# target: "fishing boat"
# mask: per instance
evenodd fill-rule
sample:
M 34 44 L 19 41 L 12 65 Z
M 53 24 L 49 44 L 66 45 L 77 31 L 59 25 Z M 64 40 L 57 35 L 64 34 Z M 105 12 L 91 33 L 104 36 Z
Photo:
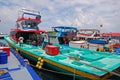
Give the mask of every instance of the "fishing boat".
M 100 35 L 105 38 L 114 39 L 115 39 L 120 41 L 120 33 L 118 32 L 110 32 L 108 33 L 101 33 Z
M 70 41 L 70 46 L 78 47 L 79 49 L 79 47 L 84 48 L 89 48 L 91 50 L 97 50 L 97 48 L 100 48 L 98 47 L 103 48 L 104 46 L 104 45 L 108 44 L 107 40 L 101 38 L 100 34 L 100 30 L 96 29 L 79 29 L 78 31 L 76 40 L 72 41 Z
M 89 38 L 94 39 L 92 38 L 96 39 L 100 37 L 100 30 L 96 29 L 79 29 L 77 35 L 78 38 L 79 36 L 80 40 L 82 40 L 80 39 L 84 40 Z
M 51 45 L 48 44 L 44 49 L 42 45 L 42 41 L 41 37 L 42 33 L 45 33 L 45 31 L 37 29 L 39 28 L 37 26 L 37 28 L 33 26 L 32 28 L 30 27 L 29 27 L 18 29 L 11 30 L 11 34 L 10 36 L 6 36 L 4 37 L 8 44 L 16 50 L 22 55 L 31 60 L 35 62 L 34 65 L 39 69 L 47 70 L 46 69 L 45 67 L 47 67 L 57 71 L 57 72 L 61 74 L 65 74 L 69 75 L 74 76 L 74 80 L 77 76 L 77 78 L 81 78 L 82 80 L 86 79 L 85 80 L 93 79 L 91 80 L 104 80 L 108 78 L 113 75 L 120 76 L 119 74 L 114 71 L 118 70 L 120 67 L 120 55 L 115 55 L 111 54 L 108 52 L 101 52 L 93 51 L 86 49 L 80 48 L 76 48 L 59 44 L 54 44 L 54 43 Z M 24 16 L 22 16 L 22 20 L 20 17 L 17 21 L 17 23 L 22 22 L 18 25 L 23 25 L 28 26 L 28 22 L 30 24 L 34 22 L 35 23 L 39 23 L 41 22 L 40 18 L 36 20 L 36 18 L 24 18 Z M 41 16 L 35 13 L 35 11 L 33 11 L 27 10 L 27 12 L 23 10 L 23 14 L 28 14 L 36 16 Z M 21 35 L 24 39 L 22 45 L 22 47 L 19 43 L 19 38 Z M 31 41 L 34 40 L 37 42 L 37 46 L 31 44 Z M 17 35 L 18 32 L 20 36 Z M 51 71 L 54 72 L 56 71 Z
M 80 29 L 77 34 L 77 37 L 78 39 L 74 41 L 70 41 L 70 46 L 73 46 L 79 48 L 86 48 L 92 50 L 100 51 L 105 52 L 113 52 L 115 54 L 120 54 L 120 49 L 119 46 L 120 46 L 119 42 L 120 44 L 119 39 L 119 35 L 120 37 L 119 33 L 100 33 L 100 31 L 96 29 Z
M 25 59 L 20 56 L 20 54 L 19 54 L 14 50 L 6 45 L 4 42 L 0 42 L 0 80 L 42 80 L 36 73 L 30 65 L 28 61 L 28 60 Z
M 78 31 L 76 27 L 72 26 L 55 26 L 57 27 L 52 27 L 52 31 L 48 31 L 47 33 L 49 38 L 51 39 L 49 40 L 53 43 L 56 43 L 65 45 L 69 45 L 69 41 L 74 39 L 74 38 L 77 34 Z
M 104 38 L 105 38 L 109 39 L 109 43 L 112 44 L 114 49 L 113 49 L 115 53 L 116 53 L 120 54 L 120 33 L 118 32 L 111 32 L 109 33 L 103 33 L 100 35 Z M 107 49 L 109 50 L 109 46 L 108 48 L 106 46 L 106 50 Z

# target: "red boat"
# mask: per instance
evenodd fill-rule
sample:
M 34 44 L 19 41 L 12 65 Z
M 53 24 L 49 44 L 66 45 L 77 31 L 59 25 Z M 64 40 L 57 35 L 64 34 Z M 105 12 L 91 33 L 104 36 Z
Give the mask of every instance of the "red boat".
M 20 15 L 17 20 L 16 23 L 17 28 L 15 29 L 11 29 L 10 36 L 13 41 L 18 42 L 19 42 L 19 37 L 21 37 L 21 35 L 24 39 L 24 43 L 29 43 L 29 44 L 33 42 L 31 41 L 35 41 L 38 45 L 40 45 L 42 41 L 41 34 L 45 32 L 45 30 L 40 30 L 38 26 L 39 23 L 41 23 L 41 19 L 40 12 L 39 11 L 35 11 L 24 9 L 23 9 L 19 11 L 19 15 Z

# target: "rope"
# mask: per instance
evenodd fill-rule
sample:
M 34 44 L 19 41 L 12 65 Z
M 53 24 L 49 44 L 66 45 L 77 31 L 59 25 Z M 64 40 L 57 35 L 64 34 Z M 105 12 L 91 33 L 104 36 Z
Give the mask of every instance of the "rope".
M 48 71 L 54 73 L 66 75 L 73 76 L 73 80 L 75 80 L 76 75 L 77 76 L 80 77 L 80 76 L 75 74 L 75 72 L 74 73 L 74 74 L 65 73 L 61 72 L 48 69 L 44 68 L 40 68 L 43 70 Z M 31 64 L 30 63 L 31 66 L 37 68 L 37 67 Z M 73 70 L 75 71 L 75 69 Z M 83 77 L 82 75 L 81 77 Z
M 61 72 L 56 71 L 43 68 L 42 69 L 47 71 L 56 73 L 65 75 L 69 75 L 72 76 L 70 75 L 74 76 L 74 74 L 70 74 Z
M 68 75 L 74 75 L 72 74 L 71 74 L 60 72 L 48 69 L 44 68 L 40 68 L 42 69 L 50 72 L 61 74 Z M 30 65 L 36 68 L 37 67 L 31 64 Z
M 73 80 L 75 80 L 75 76 L 76 76 L 75 72 L 75 68 L 74 71 Z
M 0 70 L 0 76 L 8 72 L 9 71 L 5 69 L 1 69 L 3 70 Z
M 39 69 L 44 69 L 42 70 L 48 71 L 54 73 L 56 73 L 66 75 L 72 75 L 73 76 L 73 80 L 75 80 L 75 75 L 76 77 L 75 72 L 75 68 L 74 70 L 74 74 L 70 74 L 61 72 L 56 71 L 43 68 L 42 66 L 44 61 L 43 58 L 39 57 L 38 60 L 37 64 L 35 65 L 37 66 L 35 66 L 31 64 L 31 66 L 35 67 Z
M 104 71 L 117 76 L 120 77 L 120 74 L 117 73 L 115 72 L 104 69 L 103 68 L 100 68 L 96 66 L 87 63 L 89 63 L 83 62 L 79 60 L 80 63 L 82 64 L 84 64 L 91 67 L 92 67 L 99 70 Z M 53 72 L 54 73 L 64 74 L 64 75 L 72 75 L 74 79 L 73 80 L 75 80 L 75 76 L 80 76 L 75 74 L 75 69 L 74 69 L 74 74 L 68 74 L 68 73 L 58 72 L 58 71 L 53 71 L 53 70 L 46 69 L 41 67 L 42 65 L 40 66 L 40 68 L 38 67 L 36 68 L 42 69 L 50 72 Z M 71 57 L 66 55 L 63 56 Z M 41 58 L 40 58 L 40 60 L 37 61 L 40 62 Z M 78 61 L 78 60 L 75 60 Z M 34 66 L 34 65 L 31 65 Z M 63 54 L 62 54 L 63 55 Z

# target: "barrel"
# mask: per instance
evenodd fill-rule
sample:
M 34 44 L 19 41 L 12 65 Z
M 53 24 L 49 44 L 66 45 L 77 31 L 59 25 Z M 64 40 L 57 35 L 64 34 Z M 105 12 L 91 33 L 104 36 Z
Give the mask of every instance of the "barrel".
M 7 52 L 0 52 L 0 64 L 7 64 L 8 60 L 8 56 Z
M 59 54 L 60 47 L 59 46 L 47 45 L 46 48 L 46 53 L 50 55 L 54 55 L 52 56 Z
M 10 56 L 10 47 L 3 47 L 3 51 L 6 52 L 7 52 L 8 56 Z

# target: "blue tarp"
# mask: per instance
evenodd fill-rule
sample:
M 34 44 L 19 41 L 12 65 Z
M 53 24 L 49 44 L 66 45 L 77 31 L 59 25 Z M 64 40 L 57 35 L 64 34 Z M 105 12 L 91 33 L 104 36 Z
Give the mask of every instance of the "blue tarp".
M 95 40 L 87 40 L 87 42 L 94 44 L 102 44 L 103 45 L 108 44 L 108 42 L 103 40 L 97 39 Z

